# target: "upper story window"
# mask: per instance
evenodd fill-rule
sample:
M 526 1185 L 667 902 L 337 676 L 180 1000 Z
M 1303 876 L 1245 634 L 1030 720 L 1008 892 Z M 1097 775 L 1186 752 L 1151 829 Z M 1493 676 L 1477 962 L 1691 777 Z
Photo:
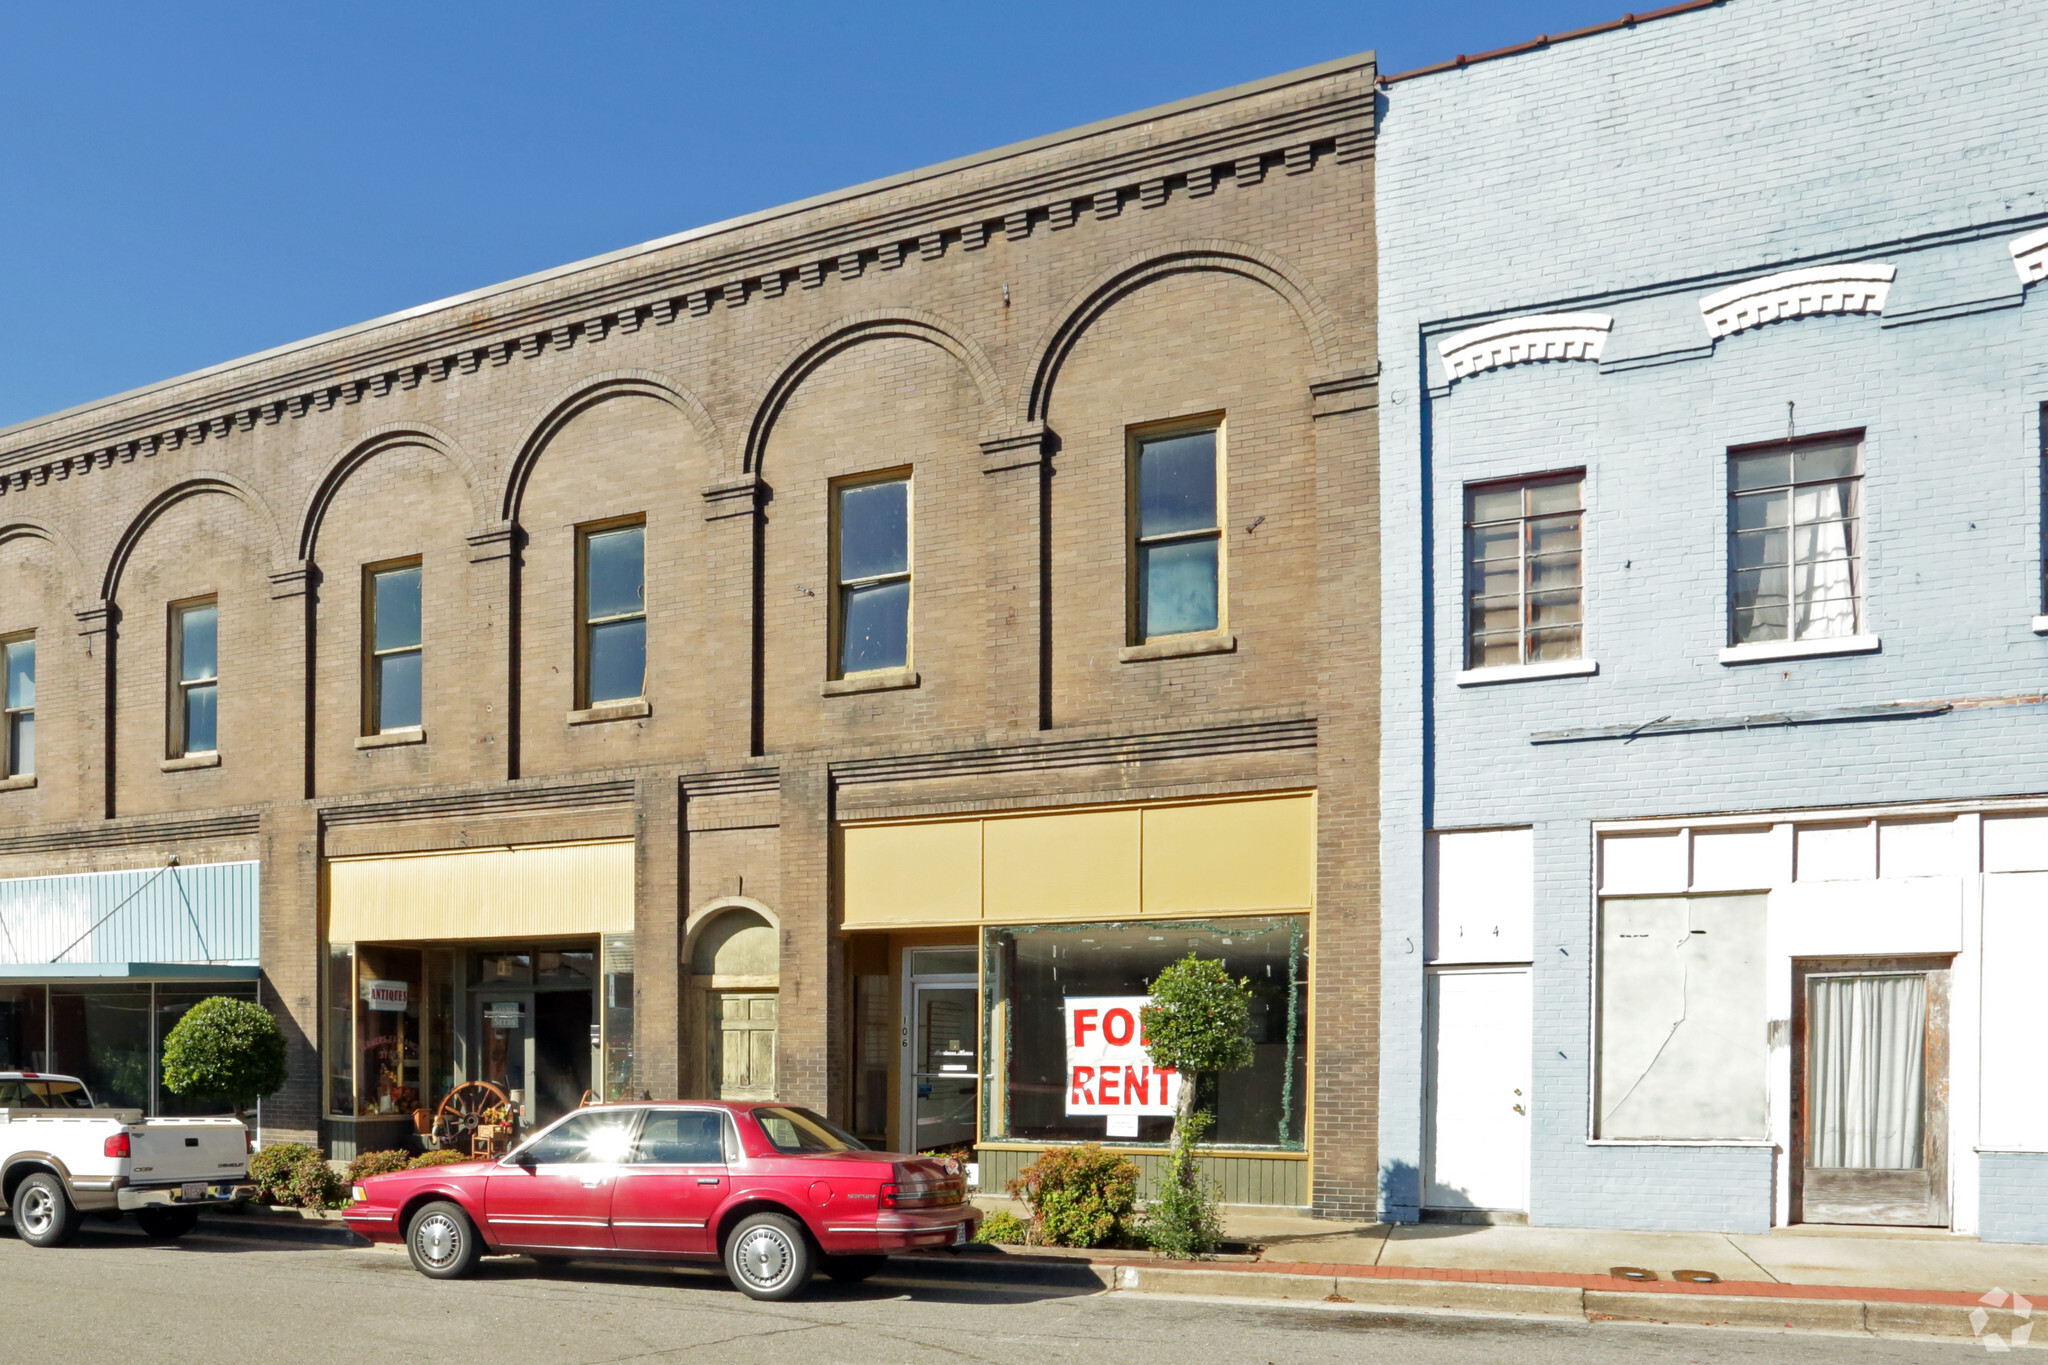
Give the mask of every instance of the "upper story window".
M 1225 547 L 1222 535 L 1222 428 L 1217 418 L 1134 432 L 1131 439 L 1131 601 L 1130 643 L 1139 644 L 1164 637 L 1217 631 L 1223 627 Z
M 216 599 L 210 598 L 174 605 L 171 609 L 171 729 L 168 751 L 172 758 L 218 751 L 217 709 L 219 673 L 217 640 L 218 612 Z
M 1465 497 L 1467 669 L 1543 663 L 1583 657 L 1583 475 L 1582 471 L 1467 487 Z
M 372 568 L 365 571 L 365 627 L 366 659 L 365 734 L 376 734 L 419 728 L 422 724 L 422 681 L 423 647 L 421 591 L 422 566 L 417 560 L 403 564 Z
M 1730 645 L 1850 637 L 1861 632 L 1861 433 L 1732 449 L 1729 453 L 1729 639 Z
M 584 529 L 579 536 L 578 613 L 580 625 L 578 647 L 579 708 L 642 698 L 645 690 L 646 654 L 645 524 L 639 522 Z
M 34 635 L 26 635 L 0 642 L 0 777 L 27 777 L 35 772 L 35 709 L 36 651 Z
M 835 586 L 833 672 L 837 677 L 908 667 L 912 594 L 911 522 L 911 480 L 907 471 L 841 482 L 833 487 L 832 555 Z

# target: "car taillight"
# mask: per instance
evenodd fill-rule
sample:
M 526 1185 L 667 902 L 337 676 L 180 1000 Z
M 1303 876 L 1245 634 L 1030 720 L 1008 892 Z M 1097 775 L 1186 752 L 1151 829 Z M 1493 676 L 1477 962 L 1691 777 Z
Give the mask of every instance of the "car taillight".
M 245 1150 L 247 1154 L 253 1155 L 257 1149 L 253 1134 L 249 1132 L 245 1128 Z
M 895 1183 L 885 1183 L 880 1188 L 878 1203 L 879 1207 L 886 1208 L 897 1207 L 899 1197 L 902 1192 L 902 1187 Z M 112 1139 L 108 1142 L 111 1146 Z
M 127 1131 L 121 1131 L 106 1138 L 103 1145 L 103 1155 L 110 1158 L 128 1158 L 131 1154 L 130 1140 Z

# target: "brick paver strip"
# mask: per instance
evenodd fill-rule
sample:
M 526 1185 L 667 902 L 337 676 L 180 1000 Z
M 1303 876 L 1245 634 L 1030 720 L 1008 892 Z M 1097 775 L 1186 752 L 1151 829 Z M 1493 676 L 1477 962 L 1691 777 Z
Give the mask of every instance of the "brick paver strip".
M 1130 1257 L 1106 1258 L 1090 1258 L 1094 1265 L 1298 1275 L 1320 1277 L 1559 1287 L 1606 1291 L 1663 1293 L 1667 1294 L 1977 1306 L 1983 1291 L 1945 1291 L 1767 1282 L 1725 1281 L 1708 1284 L 1667 1281 L 1636 1281 L 1607 1275 L 1291 1262 L 1179 1262 Z M 2023 1297 L 2039 1302 L 2048 1299 L 2048 1289 L 2021 1292 Z

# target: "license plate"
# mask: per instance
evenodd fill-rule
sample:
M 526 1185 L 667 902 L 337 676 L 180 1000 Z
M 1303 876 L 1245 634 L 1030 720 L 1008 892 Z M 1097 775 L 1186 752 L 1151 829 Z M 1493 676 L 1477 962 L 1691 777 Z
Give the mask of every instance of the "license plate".
M 954 1246 L 964 1246 L 969 1244 L 970 1232 L 972 1224 L 967 1222 L 963 1222 L 957 1225 L 953 1242 Z
M 207 1186 L 202 1182 L 197 1183 L 186 1183 L 182 1185 L 181 1192 L 182 1199 L 187 1201 L 204 1200 L 207 1196 Z

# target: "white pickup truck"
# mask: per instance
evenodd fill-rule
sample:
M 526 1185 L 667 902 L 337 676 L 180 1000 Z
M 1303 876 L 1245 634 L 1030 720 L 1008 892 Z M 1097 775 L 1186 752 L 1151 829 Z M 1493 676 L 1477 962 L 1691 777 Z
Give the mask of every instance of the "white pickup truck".
M 251 1143 L 245 1125 L 233 1118 L 162 1118 L 145 1121 L 140 1110 L 99 1108 L 85 1085 L 74 1077 L 0 1070 L 0 1191 L 18 1237 L 36 1247 L 58 1246 L 73 1239 L 86 1213 L 115 1219 L 134 1211 L 145 1235 L 167 1241 L 192 1230 L 201 1207 L 225 1205 L 256 1194 L 246 1174 Z

